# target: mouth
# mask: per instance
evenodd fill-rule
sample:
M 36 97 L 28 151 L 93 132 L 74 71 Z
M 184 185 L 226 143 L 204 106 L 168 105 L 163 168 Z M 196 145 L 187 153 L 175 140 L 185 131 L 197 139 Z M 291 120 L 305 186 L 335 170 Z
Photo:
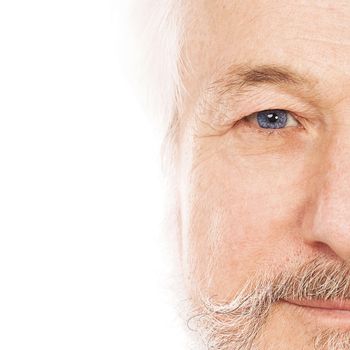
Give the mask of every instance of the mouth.
M 300 300 L 286 299 L 285 301 L 287 302 L 298 306 L 311 308 L 323 310 L 344 311 L 350 312 L 350 300 L 310 300 L 304 299 L 306 300 Z
M 343 328 L 350 329 L 350 300 L 342 300 L 338 299 L 326 300 L 306 300 L 308 299 L 301 300 L 289 299 L 285 299 L 284 302 L 303 311 L 306 317 L 311 317 L 312 321 L 317 323 L 326 325 L 328 327 L 339 327 Z

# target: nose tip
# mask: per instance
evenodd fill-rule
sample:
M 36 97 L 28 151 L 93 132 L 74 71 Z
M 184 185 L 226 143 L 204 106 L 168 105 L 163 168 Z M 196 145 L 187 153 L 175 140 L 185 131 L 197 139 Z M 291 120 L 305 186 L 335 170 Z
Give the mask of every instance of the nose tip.
M 342 171 L 338 168 L 329 169 L 326 176 L 318 178 L 314 193 L 316 193 L 306 209 L 309 224 L 303 230 L 305 234 L 304 238 L 306 242 L 324 250 L 331 251 L 343 260 L 350 262 L 350 166 L 342 166 Z
M 333 253 L 343 260 L 350 262 L 350 211 L 345 210 L 347 207 L 342 207 L 339 200 L 330 201 L 328 202 L 322 201 L 317 208 L 314 218 L 313 227 L 309 232 L 309 236 L 305 239 L 310 243 L 329 254 Z M 350 203 L 350 196 L 348 200 Z

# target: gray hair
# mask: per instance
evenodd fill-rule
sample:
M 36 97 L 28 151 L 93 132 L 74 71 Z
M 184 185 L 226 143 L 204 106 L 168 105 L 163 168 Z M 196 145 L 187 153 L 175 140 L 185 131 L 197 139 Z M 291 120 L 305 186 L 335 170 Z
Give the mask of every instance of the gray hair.
M 138 58 L 138 79 L 142 86 L 142 90 L 145 91 L 146 103 L 147 111 L 151 113 L 153 118 L 158 119 L 157 124 L 162 126 L 162 130 L 167 133 L 173 123 L 176 116 L 181 94 L 182 86 L 179 67 L 181 66 L 181 52 L 183 33 L 183 19 L 184 17 L 182 0 L 137 0 L 137 5 L 134 9 L 135 18 L 135 24 L 137 28 L 137 51 L 141 54 Z

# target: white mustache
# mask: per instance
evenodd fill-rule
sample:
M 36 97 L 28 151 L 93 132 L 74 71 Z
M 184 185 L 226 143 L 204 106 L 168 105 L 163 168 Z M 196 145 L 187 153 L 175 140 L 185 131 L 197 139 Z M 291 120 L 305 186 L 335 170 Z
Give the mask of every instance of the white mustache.
M 317 299 L 327 300 L 331 299 L 344 300 L 350 299 L 350 265 L 344 262 L 331 261 L 321 257 L 317 257 L 290 271 L 284 271 L 272 277 L 262 276 L 252 278 L 231 301 L 214 302 L 212 297 L 203 301 L 201 309 L 195 311 L 195 315 L 188 323 L 205 338 L 209 349 L 222 350 L 236 349 L 240 350 L 253 349 L 255 341 L 271 310 L 272 305 L 284 299 L 308 300 Z M 317 349 L 321 349 L 321 344 L 327 340 L 323 334 L 323 340 L 317 339 L 319 343 Z M 333 333 L 332 340 L 336 339 Z

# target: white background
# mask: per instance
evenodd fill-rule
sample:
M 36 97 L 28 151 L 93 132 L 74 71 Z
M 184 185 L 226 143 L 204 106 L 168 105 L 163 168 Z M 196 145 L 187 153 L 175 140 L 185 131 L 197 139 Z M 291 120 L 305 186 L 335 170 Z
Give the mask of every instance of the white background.
M 162 179 L 159 163 L 159 149 L 160 139 L 151 122 L 143 113 L 120 59 L 123 55 L 126 41 L 127 1 L 87 0 L 0 0 L 0 349 L 94 349 L 98 350 L 117 349 L 184 349 L 183 339 L 167 293 L 165 280 L 160 226 L 163 203 L 161 187 Z

